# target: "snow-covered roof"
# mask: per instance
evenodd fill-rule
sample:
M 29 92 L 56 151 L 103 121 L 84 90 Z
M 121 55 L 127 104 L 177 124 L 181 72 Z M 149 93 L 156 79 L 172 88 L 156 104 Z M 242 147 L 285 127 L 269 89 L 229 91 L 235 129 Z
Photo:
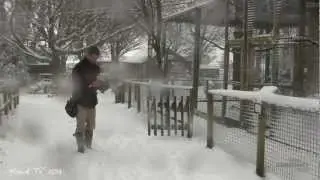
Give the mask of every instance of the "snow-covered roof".
M 226 5 L 225 0 L 209 0 L 204 2 L 198 3 L 188 8 L 182 10 L 176 13 L 174 13 L 164 18 L 164 21 L 169 21 L 184 23 L 196 23 L 195 14 L 195 9 L 202 9 L 202 16 L 201 23 L 204 24 L 218 26 L 224 26 L 227 19 L 226 16 Z M 260 23 L 263 24 L 268 23 L 272 23 L 272 16 L 270 16 L 272 9 L 272 4 L 265 0 L 256 0 L 255 2 L 256 10 L 256 14 L 255 19 L 256 23 Z M 287 6 L 282 13 L 282 18 L 279 19 L 281 25 L 290 25 L 298 23 L 297 19 L 299 19 L 299 0 L 292 0 Z M 229 23 L 234 24 L 239 24 L 240 22 L 235 15 L 235 10 L 234 6 L 229 6 L 228 16 Z M 243 3 L 244 0 L 241 0 L 240 3 Z

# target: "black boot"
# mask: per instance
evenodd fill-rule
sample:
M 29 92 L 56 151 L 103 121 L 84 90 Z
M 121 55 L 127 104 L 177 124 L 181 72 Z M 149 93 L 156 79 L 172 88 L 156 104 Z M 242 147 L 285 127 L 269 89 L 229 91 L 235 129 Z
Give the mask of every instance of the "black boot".
M 73 135 L 75 136 L 78 150 L 78 152 L 83 153 L 84 153 L 85 148 L 84 145 L 84 134 L 80 132 L 77 132 Z
M 91 150 L 92 146 L 92 142 L 93 134 L 93 130 L 86 130 L 85 135 L 85 141 L 87 148 L 90 148 Z

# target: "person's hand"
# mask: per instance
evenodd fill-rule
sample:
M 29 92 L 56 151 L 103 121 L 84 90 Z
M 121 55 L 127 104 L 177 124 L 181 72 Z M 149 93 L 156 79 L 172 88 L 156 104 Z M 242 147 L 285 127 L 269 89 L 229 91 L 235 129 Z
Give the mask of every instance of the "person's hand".
M 91 88 L 98 88 L 102 86 L 103 84 L 104 83 L 100 80 L 97 80 L 93 82 L 88 86 Z

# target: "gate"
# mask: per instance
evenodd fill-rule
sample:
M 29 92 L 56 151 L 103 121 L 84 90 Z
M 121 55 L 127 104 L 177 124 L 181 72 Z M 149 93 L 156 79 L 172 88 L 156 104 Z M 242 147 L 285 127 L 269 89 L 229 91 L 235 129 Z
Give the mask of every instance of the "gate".
M 187 131 L 191 131 L 192 127 L 191 123 L 192 121 L 190 101 L 190 96 L 179 96 L 181 97 L 167 95 L 166 97 L 161 95 L 158 99 L 156 96 L 149 96 L 147 99 L 147 128 L 149 136 L 153 135 L 155 136 L 159 135 L 163 136 L 165 135 L 170 136 L 172 135 L 179 136 L 177 135 L 184 136 L 191 133 L 186 133 Z

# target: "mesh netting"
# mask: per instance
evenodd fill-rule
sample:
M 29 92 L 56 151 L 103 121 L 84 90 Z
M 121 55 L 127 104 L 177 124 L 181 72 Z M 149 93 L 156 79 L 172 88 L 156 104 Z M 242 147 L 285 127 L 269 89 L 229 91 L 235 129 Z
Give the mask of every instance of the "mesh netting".
M 269 106 L 267 110 L 267 118 L 269 127 L 268 130 L 268 134 L 266 138 L 266 161 L 265 163 L 267 170 L 278 174 L 285 179 L 291 180 L 302 179 L 318 180 L 320 176 L 319 172 L 320 164 L 320 112 L 311 112 L 285 107 L 273 106 Z
M 255 111 L 255 104 L 251 102 L 247 101 L 241 101 L 237 98 L 226 97 L 226 112 L 224 117 L 222 113 L 223 97 L 221 96 L 214 96 L 214 116 L 216 124 L 214 126 L 214 140 L 217 145 L 225 150 L 230 153 L 238 157 L 250 162 L 255 163 L 257 138 L 255 134 L 257 130 L 258 124 L 258 115 Z
M 314 112 L 273 105 L 268 105 L 264 110 L 265 114 L 261 117 L 266 118 L 267 127 L 265 135 L 265 165 L 267 172 L 273 173 L 279 175 L 282 179 L 289 180 L 307 179 L 314 180 L 318 180 L 320 175 L 319 173 L 320 165 L 320 112 Z M 214 142 L 228 152 L 237 157 L 252 163 L 256 163 L 258 129 L 259 125 L 261 109 L 260 104 L 247 100 L 241 100 L 237 98 L 225 97 L 214 95 L 213 111 L 215 123 L 214 126 Z M 223 115 L 222 106 L 224 98 L 226 101 L 226 110 Z

